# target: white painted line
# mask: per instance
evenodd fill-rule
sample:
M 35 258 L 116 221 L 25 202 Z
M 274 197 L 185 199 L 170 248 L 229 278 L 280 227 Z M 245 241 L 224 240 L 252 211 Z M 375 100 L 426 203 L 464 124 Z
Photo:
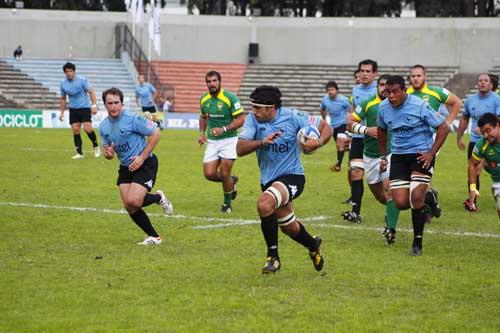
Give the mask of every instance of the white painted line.
M 168 216 L 168 218 L 183 220 L 190 220 L 204 222 L 213 222 L 218 221 L 223 223 L 201 225 L 193 226 L 192 229 L 210 229 L 259 224 L 261 220 L 251 219 L 236 219 L 230 218 L 208 217 L 187 216 L 180 214 Z M 125 210 L 102 209 L 91 207 L 81 207 L 53 205 L 25 203 L 13 202 L 0 202 L 0 206 L 22 207 L 48 209 L 57 209 L 84 212 L 91 212 L 109 214 L 128 214 Z M 495 238 L 500 238 L 500 234 L 485 233 L 479 232 L 449 231 L 439 231 L 426 228 L 425 233 L 431 234 L 457 236 L 464 237 Z M 381 232 L 381 228 L 352 225 L 331 224 L 319 223 L 312 223 L 312 225 L 323 228 L 330 228 L 367 231 Z M 330 220 L 335 220 L 330 216 L 312 216 L 299 219 L 305 222 L 310 222 Z M 163 217 L 167 217 L 163 214 L 155 213 L 148 213 L 149 216 Z M 398 229 L 398 232 L 403 232 L 412 233 L 414 230 L 405 228 L 406 229 Z

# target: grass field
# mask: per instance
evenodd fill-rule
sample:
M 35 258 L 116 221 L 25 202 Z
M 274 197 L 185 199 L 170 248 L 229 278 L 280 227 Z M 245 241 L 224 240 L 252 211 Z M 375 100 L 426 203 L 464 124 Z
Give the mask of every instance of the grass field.
M 452 133 L 438 159 L 434 185 L 439 190 L 443 216 L 426 227 L 423 257 L 408 257 L 412 237 L 410 212 L 401 213 L 397 244 L 388 248 L 380 234 L 384 212 L 366 187 L 362 211 L 363 223 L 357 227 L 342 221 L 339 214 L 349 208 L 339 203 L 348 196 L 345 171 L 335 175 L 327 169 L 335 153 L 333 144 L 304 159 L 307 180 L 305 192 L 295 203 L 296 213 L 312 234 L 320 234 L 324 240 L 325 268 L 319 273 L 314 270 L 305 250 L 285 236 L 280 234 L 281 271 L 273 276 L 263 276 L 259 271 L 265 260 L 265 247 L 258 222 L 255 205 L 259 190 L 257 165 L 253 155 L 238 159 L 234 172 L 240 176 L 239 191 L 232 215 L 222 215 L 219 210 L 222 199 L 220 185 L 205 181 L 202 174 L 202 150 L 196 144 L 197 134 L 193 131 L 164 131 L 156 152 L 161 163 L 156 187 L 165 191 L 174 204 L 175 217 L 165 218 L 156 204 L 147 208 L 154 224 L 165 240 L 160 246 L 142 247 L 135 245 L 145 237 L 122 210 L 116 185 L 117 162 L 93 158 L 87 138 L 83 136 L 86 158 L 79 161 L 70 160 L 73 153 L 71 130 L 0 129 L 0 133 L 1 171 L 0 196 L 0 332 L 383 332 L 391 331 L 406 332 L 500 332 L 500 225 L 489 189 L 491 182 L 486 174 L 482 176 L 480 212 L 471 214 L 464 211 L 466 170 L 465 153 L 457 151 Z

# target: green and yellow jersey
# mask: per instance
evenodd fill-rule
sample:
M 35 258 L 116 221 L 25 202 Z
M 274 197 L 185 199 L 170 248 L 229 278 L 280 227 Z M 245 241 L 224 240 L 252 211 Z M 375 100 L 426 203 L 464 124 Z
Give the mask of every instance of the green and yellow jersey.
M 490 144 L 483 136 L 475 145 L 472 154 L 472 158 L 478 161 L 484 158 L 485 162 L 485 169 L 491 176 L 493 182 L 498 183 L 500 182 L 500 143 Z
M 213 135 L 211 129 L 214 128 L 221 128 L 230 124 L 234 118 L 243 113 L 244 111 L 238 98 L 235 94 L 221 88 L 220 91 L 216 97 L 214 97 L 208 92 L 202 95 L 200 99 L 200 108 L 201 116 L 207 119 L 207 139 L 218 140 L 237 136 L 237 130 L 228 131 L 217 137 Z
M 450 96 L 450 91 L 444 88 L 425 84 L 423 88 L 417 91 L 412 86 L 407 89 L 407 94 L 412 94 L 423 99 L 425 101 L 432 107 L 437 113 L 441 104 L 445 104 L 448 100 Z
M 360 105 L 358 105 L 352 114 L 353 119 L 358 122 L 365 120 L 367 127 L 377 127 L 377 121 L 378 109 L 379 105 L 382 101 L 378 95 L 375 95 L 362 102 Z M 364 142 L 364 147 L 363 154 L 367 156 L 372 158 L 376 158 L 380 157 L 380 150 L 378 142 L 375 138 L 365 135 Z M 387 154 L 389 154 L 391 150 L 390 139 L 390 134 L 387 141 Z

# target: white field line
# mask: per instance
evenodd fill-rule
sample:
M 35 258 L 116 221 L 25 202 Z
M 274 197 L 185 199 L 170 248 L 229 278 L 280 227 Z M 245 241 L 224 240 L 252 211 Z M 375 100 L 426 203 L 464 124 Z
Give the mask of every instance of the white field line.
M 167 217 L 170 218 L 184 220 L 191 220 L 203 222 L 223 222 L 225 223 L 210 224 L 193 226 L 192 229 L 210 229 L 259 224 L 260 220 L 248 219 L 218 218 L 219 217 L 204 217 L 188 216 L 180 214 Z M 22 207 L 46 209 L 56 209 L 83 212 L 91 212 L 109 214 L 128 214 L 124 209 L 117 210 L 88 207 L 80 207 L 39 204 L 12 202 L 0 202 L 0 206 Z M 500 234 L 477 232 L 449 231 L 440 231 L 427 229 L 425 232 L 431 234 L 456 236 L 467 237 L 492 238 L 500 238 Z M 321 223 L 313 223 L 315 227 L 330 228 L 354 230 L 381 232 L 381 228 L 350 225 L 329 224 Z M 308 222 L 331 220 L 335 218 L 328 216 L 314 216 L 310 217 L 301 218 L 301 221 Z M 152 213 L 148 213 L 148 216 L 165 217 L 165 214 Z M 403 232 L 412 233 L 414 230 L 405 228 L 406 229 L 398 229 L 398 232 Z

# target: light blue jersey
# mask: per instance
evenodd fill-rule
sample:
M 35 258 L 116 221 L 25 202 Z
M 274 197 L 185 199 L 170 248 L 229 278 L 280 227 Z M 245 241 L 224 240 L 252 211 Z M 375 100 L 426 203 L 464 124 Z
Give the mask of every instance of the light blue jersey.
M 432 128 L 436 128 L 445 121 L 444 119 L 422 99 L 413 95 L 408 95 L 399 107 L 394 108 L 387 98 L 379 104 L 379 110 L 377 118 L 377 125 L 382 128 L 391 132 L 392 139 L 391 140 L 393 154 L 414 154 L 420 152 L 426 152 L 430 151 L 434 141 Z
M 333 128 L 336 128 L 342 125 L 346 125 L 346 120 L 347 114 L 350 108 L 350 104 L 348 98 L 342 95 L 337 95 L 335 99 L 331 99 L 328 95 L 325 95 L 322 100 L 320 106 L 320 110 L 329 112 L 330 118 L 330 123 Z
M 122 111 L 119 117 L 115 119 L 108 116 L 108 117 L 103 120 L 99 127 L 99 132 L 104 146 L 116 145 L 114 149 L 120 160 L 120 164 L 126 166 L 130 165 L 132 161 L 131 157 L 140 155 L 143 151 L 147 144 L 146 136 L 151 136 L 156 129 L 156 124 L 153 122 L 146 119 L 138 114 L 125 111 Z
M 275 141 L 272 145 L 259 148 L 256 152 L 261 175 L 261 184 L 265 185 L 271 181 L 281 176 L 288 175 L 304 175 L 304 170 L 300 158 L 300 150 L 297 141 L 297 133 L 302 127 L 312 124 L 318 127 L 321 120 L 319 116 L 310 116 L 308 113 L 288 108 L 282 107 L 277 109 L 275 117 L 272 121 L 260 123 L 257 121 L 253 113 L 249 113 L 245 121 L 242 132 L 239 138 L 245 140 L 261 140 L 272 133 L 277 132 L 283 133 Z
M 154 106 L 154 95 L 156 91 L 156 90 L 150 83 L 146 82 L 141 86 L 142 85 L 137 85 L 135 89 L 135 93 L 136 97 L 140 98 L 141 106 L 142 107 L 149 107 Z
M 464 104 L 464 110 L 463 115 L 470 118 L 471 122 L 471 129 L 470 142 L 477 142 L 482 136 L 474 131 L 477 127 L 478 120 L 484 113 L 493 113 L 500 117 L 500 96 L 499 96 L 493 92 L 489 92 L 486 96 L 482 96 L 478 93 L 471 96 L 467 98 Z
M 76 76 L 75 74 L 73 80 L 63 79 L 60 84 L 60 89 L 61 97 L 69 96 L 69 101 L 68 108 L 89 108 L 90 106 L 89 98 L 87 94 L 90 88 L 89 84 L 86 78 L 82 76 Z
M 377 83 L 378 82 L 374 81 L 368 85 L 359 84 L 354 86 L 352 90 L 352 98 L 351 102 L 355 110 L 359 106 L 360 106 L 362 102 L 373 96 L 377 94 Z M 364 138 L 364 134 L 353 134 L 352 137 L 355 138 Z

